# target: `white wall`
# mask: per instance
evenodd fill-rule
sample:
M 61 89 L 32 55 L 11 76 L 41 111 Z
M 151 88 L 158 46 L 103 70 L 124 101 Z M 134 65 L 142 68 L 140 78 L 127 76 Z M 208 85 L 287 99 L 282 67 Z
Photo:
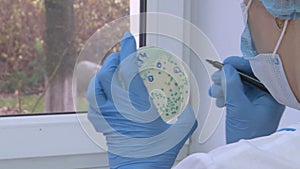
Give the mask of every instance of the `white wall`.
M 224 1 L 214 0 L 199 0 L 193 1 L 192 8 L 192 22 L 202 30 L 209 38 L 213 43 L 220 55 L 222 59 L 226 58 L 227 56 L 236 55 L 241 55 L 240 48 L 240 35 L 242 31 L 243 27 L 242 15 L 241 12 L 239 2 L 238 0 L 228 0 Z

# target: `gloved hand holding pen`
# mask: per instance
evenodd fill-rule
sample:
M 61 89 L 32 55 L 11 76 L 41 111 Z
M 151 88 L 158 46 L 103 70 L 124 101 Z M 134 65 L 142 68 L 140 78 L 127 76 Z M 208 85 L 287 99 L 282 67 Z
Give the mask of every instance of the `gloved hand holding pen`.
M 102 132 L 106 138 L 108 149 L 108 153 L 110 168 L 141 168 L 145 169 L 150 168 L 171 168 L 176 158 L 179 151 L 185 142 L 195 129 L 197 125 L 191 106 L 187 106 L 184 111 L 179 117 L 175 124 L 167 124 L 161 119 L 155 107 L 149 98 L 148 92 L 138 74 L 135 62 L 136 57 L 133 57 L 136 50 L 135 38 L 129 33 L 125 33 L 121 43 L 121 51 L 116 53 L 112 53 L 105 61 L 101 69 L 91 81 L 88 89 L 87 96 L 89 103 L 88 117 L 98 132 Z M 120 77 L 125 84 L 125 89 L 121 84 Z M 132 78 L 132 74 L 137 75 Z
M 222 107 L 226 106 L 226 137 L 227 143 L 235 142 L 241 139 L 249 139 L 262 136 L 265 136 L 275 132 L 278 126 L 285 107 L 277 102 L 271 95 L 254 86 L 242 82 L 236 68 L 248 74 L 253 76 L 252 70 L 248 61 L 240 57 L 229 57 L 224 62 L 224 66 L 222 71 L 218 71 L 213 74 L 212 79 L 214 83 L 209 90 L 209 95 L 216 98 L 216 103 L 218 107 Z

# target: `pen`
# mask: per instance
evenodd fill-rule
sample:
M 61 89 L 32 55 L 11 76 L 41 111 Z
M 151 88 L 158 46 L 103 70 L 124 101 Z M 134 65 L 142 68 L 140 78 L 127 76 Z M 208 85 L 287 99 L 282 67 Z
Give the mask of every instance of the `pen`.
M 252 85 L 257 87 L 266 92 L 269 93 L 269 92 L 265 86 L 255 77 L 253 77 L 242 72 L 243 71 L 237 70 L 239 75 L 240 75 L 242 81 L 246 82 Z M 217 61 L 213 61 L 208 59 L 206 59 L 207 62 L 211 64 L 215 67 L 219 69 L 222 69 L 223 65 L 223 64 Z

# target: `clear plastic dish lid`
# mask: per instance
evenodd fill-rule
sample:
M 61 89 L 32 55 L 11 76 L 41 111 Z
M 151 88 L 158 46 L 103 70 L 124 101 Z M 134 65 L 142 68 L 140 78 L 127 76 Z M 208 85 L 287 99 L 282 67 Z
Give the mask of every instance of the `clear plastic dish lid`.
M 163 120 L 168 123 L 172 123 L 176 122 L 177 118 L 183 111 L 188 103 L 189 99 L 190 89 L 188 77 L 185 67 L 183 63 L 179 58 L 164 50 L 160 48 L 154 47 L 144 47 L 139 49 L 136 54 L 137 56 L 137 64 L 140 76 L 142 79 L 154 104 Z

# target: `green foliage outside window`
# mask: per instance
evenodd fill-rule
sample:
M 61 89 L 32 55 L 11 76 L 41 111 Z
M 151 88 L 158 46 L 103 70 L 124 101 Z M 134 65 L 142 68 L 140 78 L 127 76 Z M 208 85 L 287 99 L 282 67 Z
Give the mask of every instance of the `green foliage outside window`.
M 8 96 L 13 97 L 17 90 L 19 96 L 28 96 L 44 92 L 45 88 L 45 75 L 46 61 L 45 51 L 46 47 L 45 43 L 45 8 L 43 0 L 0 0 L 0 78 L 0 102 Z M 121 0 L 74 0 L 74 4 L 75 40 L 75 48 L 78 55 L 82 47 L 88 39 L 97 29 L 114 20 L 129 14 L 129 0 L 119 1 Z

